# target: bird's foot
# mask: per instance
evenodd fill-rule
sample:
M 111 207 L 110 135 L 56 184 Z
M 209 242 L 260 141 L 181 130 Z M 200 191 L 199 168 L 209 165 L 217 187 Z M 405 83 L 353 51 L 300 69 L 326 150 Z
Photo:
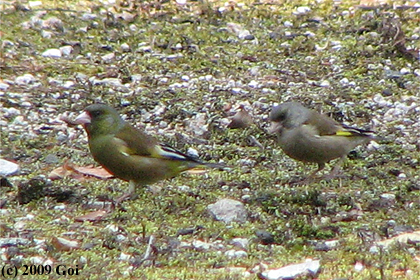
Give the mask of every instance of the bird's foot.
M 315 178 L 311 176 L 304 178 L 294 178 L 290 181 L 287 183 L 291 186 L 294 186 L 307 185 L 315 181 Z
M 343 179 L 349 177 L 343 174 L 333 174 L 329 173 L 331 174 L 327 174 L 320 177 L 321 180 L 329 181 L 335 179 Z
M 128 193 L 124 193 L 122 196 L 118 197 L 115 201 L 115 204 L 118 205 L 122 203 L 123 201 L 128 200 L 133 200 L 137 198 L 137 195 L 136 194 L 131 192 L 126 192 Z
M 342 172 L 341 167 L 341 163 L 334 166 L 334 167 L 329 174 L 328 174 L 321 176 L 321 179 L 324 180 L 328 181 L 333 179 L 342 178 L 346 178 L 346 177 Z

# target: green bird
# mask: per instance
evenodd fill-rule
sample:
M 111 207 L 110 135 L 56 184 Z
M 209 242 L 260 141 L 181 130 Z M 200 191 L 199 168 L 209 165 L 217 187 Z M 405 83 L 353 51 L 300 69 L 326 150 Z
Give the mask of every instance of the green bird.
M 121 118 L 116 110 L 104 104 L 94 104 L 85 108 L 83 113 L 78 116 L 75 121 L 78 124 L 83 124 L 88 137 L 88 142 L 90 151 L 95 161 L 116 177 L 129 182 L 130 187 L 129 192 L 118 200 L 120 201 L 133 195 L 136 187 L 148 185 L 164 179 L 171 178 L 186 170 L 208 167 L 221 169 L 225 168 L 222 164 L 205 163 L 163 144 L 159 144 L 155 138 L 130 125 Z
M 306 108 L 298 102 L 287 102 L 274 107 L 271 112 L 269 118 L 271 122 L 270 132 L 277 134 L 278 143 L 287 156 L 299 161 L 313 163 L 318 163 L 318 168 L 308 177 L 312 177 L 318 172 L 324 168 L 326 163 L 334 159 L 340 158 L 339 164 L 336 165 L 328 177 L 333 177 L 338 173 L 342 162 L 346 157 L 349 152 L 357 146 L 368 142 L 374 139 L 371 131 L 364 130 L 351 127 L 340 124 L 327 116 Z

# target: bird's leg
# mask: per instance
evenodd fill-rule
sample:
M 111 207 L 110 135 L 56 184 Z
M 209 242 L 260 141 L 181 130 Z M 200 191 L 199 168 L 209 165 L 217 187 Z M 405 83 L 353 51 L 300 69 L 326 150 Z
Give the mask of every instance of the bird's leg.
M 133 199 L 135 194 L 135 190 L 136 184 L 134 181 L 129 181 L 129 188 L 128 192 L 124 193 L 123 195 L 116 199 L 116 204 L 118 204 L 127 199 Z
M 322 178 L 328 180 L 338 177 L 338 175 L 341 169 L 341 167 L 346 157 L 347 156 L 342 156 L 344 157 L 341 157 L 335 166 L 334 166 L 329 174 L 323 176 Z
M 310 175 L 305 178 L 291 183 L 293 185 L 303 185 L 311 183 L 315 178 L 315 175 L 325 167 L 325 163 L 318 163 L 318 168 L 310 174 Z
M 318 163 L 318 167 L 315 171 L 310 174 L 308 178 L 315 178 L 315 175 L 320 171 L 324 169 L 325 165 L 325 163 Z

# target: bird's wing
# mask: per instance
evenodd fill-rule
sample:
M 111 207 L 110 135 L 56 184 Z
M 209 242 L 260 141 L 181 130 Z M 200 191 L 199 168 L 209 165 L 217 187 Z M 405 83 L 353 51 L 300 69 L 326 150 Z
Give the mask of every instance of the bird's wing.
M 336 135 L 337 136 L 346 137 L 361 136 L 370 137 L 373 132 L 372 131 L 364 130 L 344 125 L 340 124 L 332 119 L 324 115 L 314 112 L 312 113 L 319 115 L 316 117 L 311 117 L 311 121 L 307 121 L 305 124 L 312 125 L 317 132 L 319 136 L 332 136 Z
M 135 128 L 127 124 L 123 125 L 114 136 L 114 142 L 118 145 L 120 150 L 125 153 L 130 155 L 147 156 L 152 156 L 155 150 L 155 146 L 157 145 L 157 140 L 154 138 L 146 134 L 142 131 Z
M 372 137 L 374 136 L 374 132 L 369 130 L 365 130 L 348 126 L 344 125 L 341 125 L 342 130 L 337 131 L 336 135 L 349 136 L 359 136 Z
M 126 156 L 135 156 L 148 157 L 158 159 L 170 160 L 174 162 L 183 162 L 189 167 L 185 169 L 207 167 L 216 168 L 222 170 L 227 170 L 230 168 L 222 164 L 201 162 L 198 158 L 190 156 L 175 149 L 165 144 L 158 143 L 156 139 L 133 127 L 127 124 L 125 124 L 114 136 L 113 141 L 119 152 Z
M 330 135 L 335 135 L 340 131 L 341 125 L 336 122 L 332 119 L 324 115 L 320 114 L 316 112 L 311 112 L 312 115 L 304 122 L 304 125 L 308 125 L 312 127 L 317 135 L 321 136 Z
M 121 153 L 129 155 L 134 155 L 150 157 L 171 160 L 188 161 L 200 163 L 198 160 L 179 151 L 165 144 L 158 143 L 156 139 L 133 127 L 127 124 L 122 128 L 119 131 L 114 137 L 114 141 L 118 146 Z
M 199 161 L 196 158 L 192 157 L 181 152 L 168 145 L 164 144 L 159 144 L 155 146 L 155 148 L 153 156 L 159 158 L 177 160 L 183 160 L 197 162 Z

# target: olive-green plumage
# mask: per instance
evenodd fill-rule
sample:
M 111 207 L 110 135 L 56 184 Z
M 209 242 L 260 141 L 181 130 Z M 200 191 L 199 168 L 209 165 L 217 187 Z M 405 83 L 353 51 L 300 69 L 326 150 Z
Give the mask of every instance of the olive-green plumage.
M 324 168 L 325 163 L 337 158 L 344 159 L 349 152 L 357 146 L 361 144 L 366 143 L 373 139 L 371 132 L 342 125 L 330 118 L 317 112 L 308 109 L 296 102 L 288 102 L 279 105 L 273 108 L 270 115 L 270 120 L 272 123 L 271 132 L 276 133 L 278 138 L 278 143 L 284 152 L 293 159 L 304 162 L 312 162 L 318 164 L 318 168 L 312 175 Z M 335 168 L 334 173 L 338 170 Z
M 208 163 L 203 163 L 189 156 L 167 146 L 159 144 L 156 139 L 133 127 L 124 121 L 119 115 L 117 111 L 107 105 L 99 104 L 94 104 L 85 108 L 84 113 L 77 117 L 76 122 L 83 124 L 88 136 L 89 148 L 94 159 L 108 171 L 116 177 L 130 182 L 131 187 L 151 184 L 163 179 L 174 177 L 181 172 L 195 168 L 207 166 L 218 168 L 222 167 L 221 165 Z

